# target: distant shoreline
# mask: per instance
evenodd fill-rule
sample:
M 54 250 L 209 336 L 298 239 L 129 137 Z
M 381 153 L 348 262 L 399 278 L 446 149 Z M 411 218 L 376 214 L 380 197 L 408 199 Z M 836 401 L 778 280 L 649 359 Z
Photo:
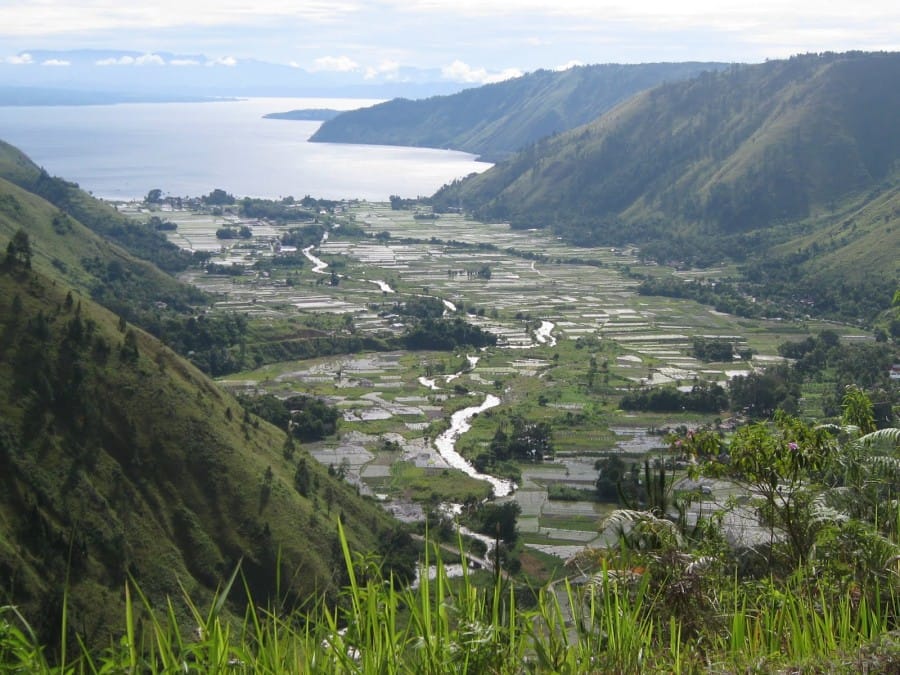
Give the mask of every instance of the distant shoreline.
M 236 97 L 221 97 L 178 95 L 154 95 L 128 94 L 111 92 L 8 86 L 0 86 L 0 107 L 44 107 L 110 105 L 141 103 L 196 103 L 233 101 L 242 100 Z
M 324 122 L 332 119 L 343 112 L 336 109 L 314 108 L 308 109 L 301 109 L 282 112 L 275 112 L 262 115 L 266 119 L 276 119 L 302 121 L 319 121 Z

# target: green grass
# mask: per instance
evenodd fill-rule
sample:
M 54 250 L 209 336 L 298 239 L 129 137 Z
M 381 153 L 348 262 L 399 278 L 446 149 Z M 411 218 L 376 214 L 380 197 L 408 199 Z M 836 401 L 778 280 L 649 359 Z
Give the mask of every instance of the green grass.
M 409 462 L 395 462 L 391 467 L 390 489 L 392 493 L 401 495 L 405 498 L 421 502 L 436 503 L 445 501 L 457 503 L 463 503 L 472 497 L 479 501 L 490 496 L 492 488 L 487 482 L 472 478 L 457 470 L 424 468 L 418 467 Z
M 715 588 L 699 610 L 715 612 L 707 622 L 680 616 L 666 600 L 666 592 L 646 572 L 625 583 L 604 564 L 591 587 L 579 586 L 568 576 L 522 595 L 508 579 L 486 584 L 465 573 L 461 579 L 450 579 L 439 551 L 427 549 L 423 564 L 437 567 L 433 580 L 424 574 L 418 588 L 397 588 L 382 577 L 375 561 L 352 550 L 341 530 L 339 540 L 347 581 L 338 598 L 317 601 L 302 613 L 283 613 L 275 606 L 249 603 L 243 617 L 233 621 L 222 613 L 228 594 L 248 587 L 238 568 L 213 599 L 200 605 L 184 593 L 155 607 L 130 580 L 123 584 L 124 602 L 118 638 L 102 651 L 92 651 L 81 642 L 40 645 L 26 618 L 12 606 L 0 607 L 0 665 L 5 671 L 45 674 L 141 672 L 334 673 L 522 673 L 648 672 L 659 673 L 774 671 L 847 672 L 863 670 L 865 664 L 888 666 L 897 648 L 880 642 L 900 609 L 898 598 L 875 585 L 829 597 L 809 587 L 778 587 L 736 582 Z M 67 620 L 67 605 L 60 610 L 63 624 Z

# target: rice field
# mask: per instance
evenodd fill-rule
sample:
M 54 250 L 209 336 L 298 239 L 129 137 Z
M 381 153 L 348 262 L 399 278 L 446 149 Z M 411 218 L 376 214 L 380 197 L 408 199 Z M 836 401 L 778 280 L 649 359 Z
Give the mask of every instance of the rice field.
M 447 466 L 433 445 L 454 410 L 480 403 L 488 393 L 501 396 L 502 406 L 479 417 L 461 442 L 473 453 L 487 446 L 498 420 L 513 412 L 554 423 L 558 456 L 553 462 L 524 466 L 515 498 L 523 510 L 519 525 L 530 544 L 561 556 L 596 540 L 601 507 L 591 502 L 553 502 L 546 497 L 548 482 L 589 490 L 597 476 L 592 464 L 598 453 L 613 451 L 636 457 L 661 450 L 659 437 L 647 433 L 647 428 L 696 422 L 681 416 L 627 416 L 615 409 L 615 397 L 630 386 L 671 384 L 686 389 L 698 381 L 727 382 L 730 378 L 778 361 L 777 344 L 822 330 L 826 324 L 740 319 L 687 300 L 641 296 L 624 271 L 645 271 L 635 249 L 576 248 L 542 232 L 513 230 L 504 225 L 487 225 L 453 214 L 417 221 L 409 211 L 392 211 L 388 204 L 352 202 L 335 218 L 358 225 L 370 237 L 342 238 L 339 227 L 311 253 L 340 273 L 337 285 L 325 282 L 332 269 L 314 272 L 311 266 L 263 271 L 251 265 L 274 254 L 274 242 L 285 229 L 258 222 L 180 212 L 165 214 L 179 229 L 166 235 L 182 247 L 214 253 L 213 263 L 244 266 L 243 275 L 213 275 L 197 269 L 185 275 L 186 280 L 220 297 L 212 311 L 238 311 L 260 321 L 317 321 L 323 314 L 339 317 L 343 328 L 361 334 L 400 334 L 406 326 L 393 304 L 415 295 L 441 298 L 447 310 L 498 336 L 498 347 L 476 354 L 394 352 L 350 355 L 273 364 L 220 379 L 228 389 L 288 396 L 299 393 L 317 395 L 339 407 L 343 415 L 339 436 L 308 448 L 321 463 L 346 466 L 348 478 L 364 491 L 398 501 L 391 508 L 400 512 L 416 510 L 404 503 L 393 466 L 400 463 L 421 475 L 429 473 L 451 483 L 463 476 Z M 692 355 L 692 339 L 697 336 L 726 339 L 753 354 L 748 361 L 703 364 Z M 253 234 L 249 240 L 216 240 L 215 229 L 225 226 L 248 225 Z M 603 365 L 595 381 L 585 382 L 589 358 Z M 380 450 L 386 440 L 397 444 L 401 451 L 387 454 Z M 473 274 L 487 268 L 490 275 Z

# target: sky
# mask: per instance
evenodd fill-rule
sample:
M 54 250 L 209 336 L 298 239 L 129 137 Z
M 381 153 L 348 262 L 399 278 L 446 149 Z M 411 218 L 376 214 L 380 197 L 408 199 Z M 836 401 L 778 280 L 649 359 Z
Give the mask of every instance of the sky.
M 900 3 L 896 0 L 629 0 L 181 0 L 78 0 L 0 0 L 0 63 L 33 65 L 31 51 L 85 49 L 134 50 L 143 54 L 144 63 L 131 62 L 117 65 L 190 65 L 201 62 L 228 65 L 241 60 L 256 59 L 319 72 L 357 74 L 361 79 L 388 80 L 401 77 L 405 68 L 437 69 L 446 80 L 471 83 L 496 81 L 540 68 L 560 69 L 577 64 L 682 61 L 756 62 L 808 52 L 859 50 L 900 50 Z M 45 58 L 39 65 L 66 67 L 66 58 Z

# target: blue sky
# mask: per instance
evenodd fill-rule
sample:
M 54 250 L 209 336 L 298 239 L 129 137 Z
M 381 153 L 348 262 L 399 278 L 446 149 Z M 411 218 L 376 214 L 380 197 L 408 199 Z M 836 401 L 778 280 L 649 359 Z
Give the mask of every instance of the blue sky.
M 319 72 L 339 72 L 373 80 L 399 78 L 406 67 L 438 69 L 451 81 L 482 83 L 541 68 L 560 68 L 571 64 L 701 60 L 756 62 L 803 52 L 900 49 L 900 2 L 879 0 L 832 1 L 828 0 L 763 0 L 732 2 L 725 0 L 554 0 L 376 0 L 156 0 L 152 3 L 123 0 L 0 0 L 0 63 L 29 65 L 28 50 L 57 49 L 130 49 L 148 55 L 144 62 L 118 65 L 193 65 L 190 61 L 214 61 L 224 66 L 242 59 L 259 59 Z M 197 55 L 173 64 L 159 53 Z M 65 59 L 46 60 L 46 65 L 65 66 Z

